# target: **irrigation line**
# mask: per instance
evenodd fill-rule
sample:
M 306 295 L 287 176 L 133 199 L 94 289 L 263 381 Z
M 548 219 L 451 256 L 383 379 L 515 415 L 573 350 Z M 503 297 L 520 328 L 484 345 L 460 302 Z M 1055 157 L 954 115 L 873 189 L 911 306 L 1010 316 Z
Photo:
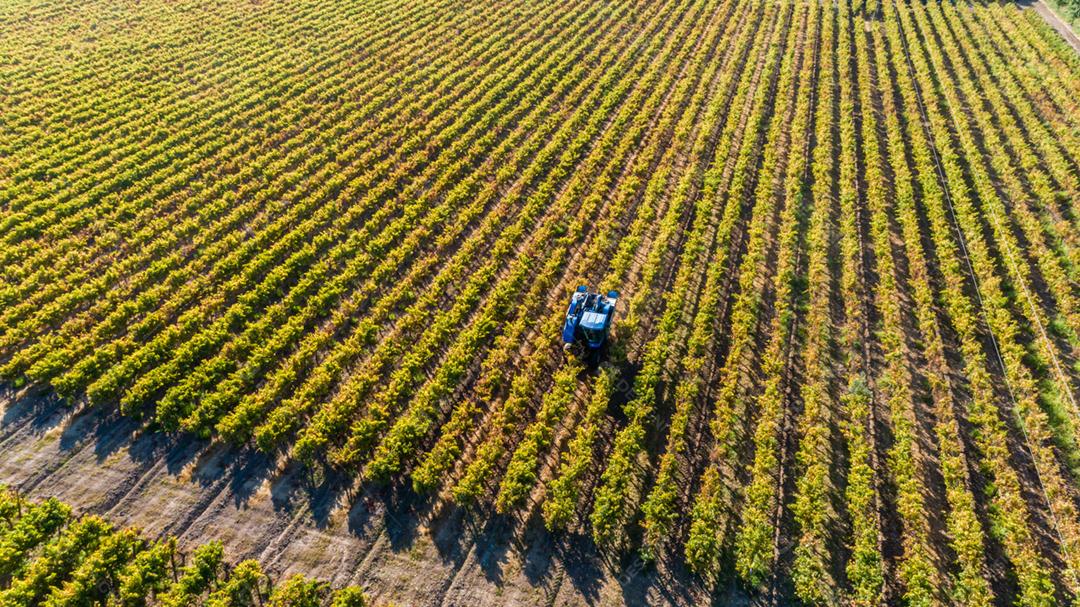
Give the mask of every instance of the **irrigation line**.
M 856 304 L 861 311 L 860 332 L 859 336 L 862 358 L 861 376 L 870 395 L 865 428 L 870 445 L 870 465 L 872 469 L 873 493 L 873 507 L 877 530 L 876 547 L 879 555 L 885 555 L 885 501 L 882 494 L 882 488 L 885 483 L 879 456 L 878 415 L 879 396 L 873 368 L 873 356 L 871 350 L 873 304 L 869 296 L 869 255 L 863 228 L 868 187 L 864 185 L 861 177 L 866 165 L 864 157 L 865 151 L 860 143 L 864 120 L 873 116 L 873 108 L 863 108 L 860 95 L 861 87 L 872 85 L 859 80 L 858 36 L 866 34 L 854 31 L 863 23 L 856 21 L 856 15 L 861 11 L 863 15 L 867 15 L 866 4 L 867 0 L 863 0 L 862 6 L 858 11 L 849 5 L 846 17 L 849 23 L 848 39 L 849 51 L 847 74 L 853 82 L 851 92 L 853 105 L 857 104 L 858 127 L 853 134 L 855 173 L 853 177 L 855 193 L 855 231 L 857 239 L 858 257 L 855 271 L 863 297 Z M 888 583 L 893 565 L 882 556 L 879 567 L 887 579 L 881 592 L 887 600 L 894 593 L 892 586 Z
M 1016 282 L 1022 290 L 1033 318 L 1042 338 L 1042 342 L 1052 362 L 1057 378 L 1067 396 L 1076 417 L 1080 420 L 1080 408 L 1077 404 L 1066 375 L 1062 370 L 1060 362 L 1040 316 L 1033 297 L 1024 280 Z M 1007 240 L 1002 239 L 1001 244 L 1005 250 L 1006 258 L 1014 274 L 1023 278 L 1016 263 L 1011 246 Z M 985 205 L 994 223 L 994 229 L 999 232 L 1005 233 L 996 210 L 992 209 L 989 205 Z M 952 115 L 957 114 L 949 100 L 946 96 L 944 101 Z M 1075 285 L 1075 281 L 1069 281 Z M 954 128 L 956 126 L 953 119 Z
M 991 326 L 986 312 L 980 285 L 969 256 L 967 246 L 957 218 L 951 195 L 948 188 L 948 182 L 943 170 L 937 148 L 930 130 L 921 88 L 917 80 L 907 41 L 907 35 L 902 21 L 897 18 L 897 26 L 900 32 L 900 39 L 908 69 L 910 74 L 922 124 L 928 140 L 929 148 L 934 159 L 935 169 L 942 186 L 944 196 L 948 205 L 953 226 L 956 231 L 958 240 L 969 275 L 973 283 L 981 317 L 987 329 L 996 358 L 1002 370 L 1003 379 L 1015 412 L 1019 409 L 1013 388 L 1009 380 L 1004 361 L 999 348 L 997 339 Z M 1058 518 L 1042 478 L 1042 474 L 1036 459 L 1023 418 L 1017 413 L 1016 417 L 1036 474 L 1036 478 L 1048 508 L 1059 544 L 1073 578 L 1073 589 L 1080 587 L 1080 581 L 1072 564 L 1072 558 L 1061 533 Z
M 784 462 L 788 456 L 788 434 L 792 431 L 791 408 L 794 398 L 790 378 L 794 365 L 794 349 L 798 327 L 798 313 L 792 315 L 791 328 L 785 348 L 787 353 L 786 371 L 789 375 L 784 392 L 784 410 L 781 426 L 781 456 L 779 460 L 779 470 L 777 482 L 777 496 L 773 516 L 773 559 L 774 569 L 770 585 L 770 606 L 775 607 L 778 603 L 779 569 L 781 530 L 783 519 L 785 472 Z M 808 124 L 807 129 L 808 136 L 802 146 L 802 156 L 804 164 L 800 179 L 801 205 L 806 205 L 806 199 L 812 197 L 806 195 L 807 184 L 811 171 L 811 142 L 819 143 L 814 139 L 818 99 L 818 90 L 821 74 L 822 33 L 824 28 L 825 11 L 823 7 L 815 5 L 813 9 L 819 11 L 819 16 L 812 58 L 813 70 L 808 82 L 803 85 L 809 88 Z M 810 213 L 807 211 L 805 218 L 798 220 L 805 223 L 802 236 L 796 246 L 794 266 L 796 273 L 802 264 L 803 250 L 806 233 L 810 231 Z M 793 292 L 792 297 L 795 304 L 793 311 L 797 311 L 799 295 Z

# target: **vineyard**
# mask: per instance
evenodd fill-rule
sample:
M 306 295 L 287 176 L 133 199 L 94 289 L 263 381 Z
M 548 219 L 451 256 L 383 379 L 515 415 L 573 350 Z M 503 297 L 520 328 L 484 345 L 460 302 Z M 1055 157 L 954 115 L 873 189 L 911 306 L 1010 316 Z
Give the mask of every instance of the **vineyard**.
M 308 492 L 346 512 L 363 496 L 457 511 L 477 524 L 499 520 L 519 542 L 526 529 L 590 555 L 617 579 L 675 579 L 709 595 L 808 605 L 1065 605 L 1080 599 L 1080 57 L 1034 10 L 1008 2 L 753 0 L 539 0 L 111 1 L 13 0 L 0 5 L 0 389 L 6 412 L 0 425 L 0 480 L 37 493 L 68 461 L 48 462 L 40 441 L 66 442 L 80 416 L 98 415 L 141 436 L 204 448 L 220 459 L 263 462 L 274 510 L 284 511 L 274 479 L 302 477 Z M 221 544 L 178 548 L 49 501 L 29 502 L 5 492 L 0 499 L 0 605 L 171 604 L 354 605 L 364 599 L 300 576 L 274 586 L 255 560 L 224 569 Z M 560 335 L 569 296 L 579 284 L 621 292 L 608 350 L 598 366 L 563 353 Z M 68 430 L 44 431 L 16 409 L 58 402 Z M 112 452 L 101 446 L 70 477 L 90 480 Z M 440 604 L 395 586 L 405 604 Z M 681 602 L 650 587 L 647 603 Z M 183 468 L 156 456 L 155 475 Z M 128 505 L 154 512 L 162 500 Z
M 245 561 L 232 568 L 225 563 L 221 544 L 205 544 L 186 554 L 178 551 L 176 537 L 153 542 L 141 536 L 136 529 L 118 529 L 97 516 L 73 517 L 70 507 L 54 499 L 34 504 L 0 486 L 0 580 L 0 604 L 65 606 L 86 605 L 160 605 L 164 607 L 188 607 L 195 604 L 216 607 L 265 605 L 269 607 L 319 607 L 327 602 L 333 607 L 363 607 L 369 603 L 361 589 L 353 587 L 332 591 L 326 584 L 297 575 L 274 586 L 256 561 Z

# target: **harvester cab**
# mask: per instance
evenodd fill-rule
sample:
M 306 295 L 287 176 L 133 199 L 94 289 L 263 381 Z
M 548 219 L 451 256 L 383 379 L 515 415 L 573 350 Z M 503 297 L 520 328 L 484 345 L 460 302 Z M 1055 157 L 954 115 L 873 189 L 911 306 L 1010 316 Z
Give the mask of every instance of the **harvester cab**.
M 565 351 L 579 355 L 587 354 L 592 358 L 598 358 L 608 339 L 609 330 L 611 326 L 619 293 L 613 290 L 605 294 L 590 292 L 587 286 L 581 285 L 572 295 L 562 333 Z

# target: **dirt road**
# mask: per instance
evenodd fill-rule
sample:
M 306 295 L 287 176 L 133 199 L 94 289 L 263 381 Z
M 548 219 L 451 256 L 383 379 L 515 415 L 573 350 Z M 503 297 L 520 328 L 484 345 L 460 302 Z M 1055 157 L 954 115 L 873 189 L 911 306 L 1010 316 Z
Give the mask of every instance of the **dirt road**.
M 1037 12 L 1064 38 L 1067 43 L 1080 53 L 1080 38 L 1066 22 L 1048 5 L 1042 0 L 1036 0 L 1036 1 L 1028 3 L 1030 7 Z

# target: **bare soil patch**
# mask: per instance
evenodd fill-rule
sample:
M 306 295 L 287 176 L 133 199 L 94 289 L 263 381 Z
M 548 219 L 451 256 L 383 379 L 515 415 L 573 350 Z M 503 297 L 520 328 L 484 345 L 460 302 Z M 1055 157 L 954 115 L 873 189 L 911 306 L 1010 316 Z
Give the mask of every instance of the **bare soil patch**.
M 190 436 L 173 436 L 142 427 L 139 422 L 97 409 L 75 411 L 45 394 L 8 392 L 0 396 L 0 481 L 34 498 L 56 497 L 70 503 L 77 511 L 104 515 L 117 524 L 138 526 L 151 536 L 175 534 L 186 548 L 217 539 L 223 542 L 230 559 L 257 558 L 275 576 L 301 572 L 336 584 L 362 583 L 378 601 L 410 606 L 465 605 L 651 605 L 752 604 L 738 588 L 726 587 L 712 593 L 676 564 L 644 565 L 634 558 L 600 554 L 587 536 L 548 533 L 537 516 L 523 525 L 489 511 L 465 511 L 451 504 L 435 503 L 394 485 L 356 491 L 346 478 L 315 478 L 309 470 L 291 466 L 280 469 L 265 455 L 225 448 Z

